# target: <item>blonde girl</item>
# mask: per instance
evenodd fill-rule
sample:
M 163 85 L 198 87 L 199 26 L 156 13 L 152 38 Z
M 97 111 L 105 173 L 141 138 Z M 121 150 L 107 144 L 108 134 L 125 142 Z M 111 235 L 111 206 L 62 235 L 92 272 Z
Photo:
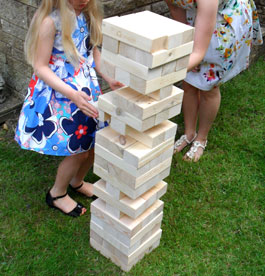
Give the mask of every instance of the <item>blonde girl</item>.
M 26 37 L 25 46 L 26 61 L 33 66 L 34 72 L 28 88 L 28 92 L 21 111 L 16 132 L 15 139 L 23 149 L 33 150 L 39 153 L 65 157 L 59 165 L 54 185 L 48 192 L 46 196 L 46 203 L 51 207 L 57 209 L 70 216 L 77 217 L 84 214 L 86 210 L 83 205 L 74 201 L 66 192 L 69 185 L 75 190 L 84 194 L 89 197 L 93 196 L 92 184 L 84 182 L 84 178 L 93 163 L 95 131 L 105 126 L 106 123 L 97 121 L 98 113 L 95 105 L 101 93 L 95 70 L 107 81 L 112 89 L 116 89 L 122 86 L 120 83 L 100 73 L 100 53 L 97 46 L 101 44 L 101 24 L 103 16 L 99 1 L 95 0 L 43 0 L 35 14 Z

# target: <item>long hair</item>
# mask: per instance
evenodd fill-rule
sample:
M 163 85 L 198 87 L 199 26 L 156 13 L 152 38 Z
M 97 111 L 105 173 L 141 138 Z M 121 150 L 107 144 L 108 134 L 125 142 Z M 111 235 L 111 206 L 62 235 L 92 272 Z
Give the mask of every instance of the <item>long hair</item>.
M 72 7 L 67 0 L 42 0 L 40 5 L 32 19 L 30 26 L 25 39 L 24 49 L 26 60 L 30 65 L 34 66 L 34 63 L 39 35 L 40 27 L 43 21 L 54 9 L 58 9 L 60 13 L 61 22 L 62 30 L 62 43 L 64 51 L 68 60 L 76 67 L 78 66 L 79 62 L 82 58 L 79 54 L 73 41 L 71 36 L 75 26 L 75 13 Z M 103 12 L 98 0 L 90 0 L 87 5 L 84 9 L 83 12 L 85 16 L 88 23 L 88 27 L 90 30 L 90 42 L 93 46 L 97 46 L 101 44 L 102 40 L 101 26 L 103 17 Z

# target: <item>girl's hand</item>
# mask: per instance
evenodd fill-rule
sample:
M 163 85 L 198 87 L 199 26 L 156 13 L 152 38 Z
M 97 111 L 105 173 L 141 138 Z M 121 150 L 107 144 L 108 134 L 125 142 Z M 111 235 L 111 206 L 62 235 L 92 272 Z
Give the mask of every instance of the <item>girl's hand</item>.
M 191 70 L 192 72 L 196 73 L 200 72 L 200 66 L 198 66 L 200 65 L 196 66 Z
M 99 116 L 98 111 L 93 105 L 88 102 L 91 101 L 91 97 L 87 95 L 84 91 L 75 91 L 75 95 L 74 96 L 73 101 L 82 112 L 86 115 L 93 118 L 97 118 Z
M 120 82 L 113 79 L 108 79 L 107 81 L 111 89 L 112 90 L 114 90 L 118 89 L 125 86 L 123 85 L 125 84 L 120 83 Z

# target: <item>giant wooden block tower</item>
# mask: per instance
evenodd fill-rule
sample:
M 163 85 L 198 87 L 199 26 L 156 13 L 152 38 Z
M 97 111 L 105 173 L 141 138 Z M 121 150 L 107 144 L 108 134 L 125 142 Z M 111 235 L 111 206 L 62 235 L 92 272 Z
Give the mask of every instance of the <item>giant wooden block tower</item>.
M 162 231 L 161 226 L 163 214 L 163 203 L 159 198 L 166 193 L 167 183 L 162 180 L 169 176 L 174 146 L 174 141 L 177 125 L 168 120 L 180 113 L 183 95 L 183 91 L 172 84 L 185 78 L 189 58 L 193 45 L 193 28 L 170 19 L 148 11 L 118 17 L 113 17 L 103 20 L 103 39 L 101 71 L 126 85 L 122 88 L 108 93 L 99 98 L 98 105 L 101 120 L 110 120 L 110 126 L 97 132 L 95 150 L 94 173 L 102 178 L 94 184 L 94 193 L 99 197 L 91 205 L 90 243 L 93 247 L 126 271 L 130 270 L 141 258 L 159 245 Z

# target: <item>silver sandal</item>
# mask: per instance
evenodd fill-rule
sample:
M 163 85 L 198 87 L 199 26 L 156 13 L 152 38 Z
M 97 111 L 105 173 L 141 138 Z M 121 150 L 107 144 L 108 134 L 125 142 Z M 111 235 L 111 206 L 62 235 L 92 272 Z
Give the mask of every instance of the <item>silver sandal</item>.
M 187 144 L 183 149 L 194 141 L 197 136 L 197 134 L 196 132 L 192 140 L 191 141 L 187 139 L 187 135 L 186 134 L 181 136 L 175 143 L 174 146 L 174 150 L 178 149 L 176 148 L 182 145 L 181 144 L 185 141 Z
M 198 141 L 194 141 L 191 148 L 190 149 L 186 154 L 187 157 L 191 160 L 193 160 L 196 152 L 197 152 L 198 148 L 201 147 L 204 151 L 207 145 L 207 139 L 204 145 L 200 142 Z

